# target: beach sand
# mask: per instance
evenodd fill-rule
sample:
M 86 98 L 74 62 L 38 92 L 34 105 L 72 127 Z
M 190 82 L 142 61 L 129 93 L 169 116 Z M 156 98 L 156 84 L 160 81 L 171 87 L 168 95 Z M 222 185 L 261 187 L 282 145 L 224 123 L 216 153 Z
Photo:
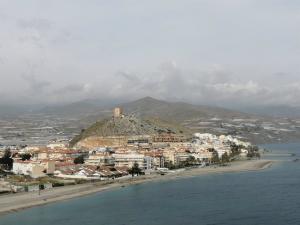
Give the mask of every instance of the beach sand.
M 131 178 L 121 179 L 112 181 L 89 183 L 69 186 L 59 187 L 53 189 L 40 191 L 40 195 L 38 192 L 22 193 L 12 194 L 0 196 L 0 215 L 28 208 L 60 201 L 62 201 L 99 192 L 107 190 L 115 189 L 130 185 L 154 181 L 165 181 L 173 179 L 177 179 L 196 176 L 232 172 L 238 172 L 255 171 L 265 169 L 271 166 L 274 161 L 268 160 L 252 160 L 248 161 L 242 161 L 231 163 L 230 166 L 196 168 L 169 173 L 163 176 L 161 175 L 148 175 Z

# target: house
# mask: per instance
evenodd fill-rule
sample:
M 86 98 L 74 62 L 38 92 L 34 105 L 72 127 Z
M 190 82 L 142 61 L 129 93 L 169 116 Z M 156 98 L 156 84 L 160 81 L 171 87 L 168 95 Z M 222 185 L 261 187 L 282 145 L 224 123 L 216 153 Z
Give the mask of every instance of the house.
M 41 177 L 46 176 L 45 172 L 44 171 L 44 166 L 40 165 L 42 164 L 32 162 L 30 161 L 16 161 L 13 163 L 13 167 L 12 171 L 14 174 L 23 175 L 28 175 L 32 177 L 33 178 L 37 178 Z
M 55 162 L 53 161 L 48 160 L 40 161 L 25 161 L 17 160 L 13 163 L 13 167 L 12 172 L 15 174 L 24 175 L 28 175 L 32 177 L 33 178 L 37 178 L 45 176 L 48 174 L 53 174 L 55 170 Z
M 189 140 L 183 135 L 178 135 L 169 133 L 166 133 L 158 135 L 152 137 L 153 142 L 172 142 L 170 143 L 175 142 L 186 142 Z
M 37 160 L 51 159 L 54 160 L 64 160 L 68 158 L 70 158 L 74 159 L 79 156 L 82 155 L 87 155 L 87 152 L 82 151 L 78 150 L 64 149 L 57 148 L 53 149 L 46 148 L 42 148 L 37 151 L 34 152 L 34 154 L 33 158 Z

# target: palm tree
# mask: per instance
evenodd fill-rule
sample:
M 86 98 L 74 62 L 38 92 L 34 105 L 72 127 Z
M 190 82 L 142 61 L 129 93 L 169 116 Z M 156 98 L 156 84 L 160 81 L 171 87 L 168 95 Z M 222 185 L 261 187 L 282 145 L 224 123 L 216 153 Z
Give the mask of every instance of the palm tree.
M 225 152 L 222 156 L 222 162 L 224 163 L 229 162 L 229 157 L 227 152 Z
M 2 164 L 4 168 L 5 169 L 7 170 L 11 170 L 13 166 L 13 159 L 11 157 L 12 155 L 10 149 L 6 149 L 4 154 L 2 158 L 0 160 L 0 164 Z
M 136 162 L 135 162 L 131 169 L 128 170 L 128 171 L 132 176 L 133 177 L 135 175 L 140 175 L 141 173 L 141 169 L 139 168 L 139 164 Z
M 219 155 L 217 151 L 215 149 L 212 154 L 212 160 L 211 158 L 212 163 L 215 163 L 216 164 L 220 162 Z

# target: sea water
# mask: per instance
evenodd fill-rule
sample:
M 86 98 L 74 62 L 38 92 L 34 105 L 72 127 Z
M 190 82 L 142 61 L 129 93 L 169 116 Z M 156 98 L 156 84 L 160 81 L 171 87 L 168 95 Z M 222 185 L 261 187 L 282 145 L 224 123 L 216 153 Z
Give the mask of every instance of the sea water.
M 272 149 L 272 153 L 295 153 L 296 155 L 287 154 L 281 155 L 272 154 L 272 159 L 281 161 L 264 171 L 232 173 L 208 175 L 181 179 L 140 184 L 61 202 L 33 208 L 13 213 L 0 217 L 0 225 L 288 225 L 300 225 L 300 163 L 294 159 L 300 158 L 300 143 L 293 144 L 277 144 L 263 146 Z

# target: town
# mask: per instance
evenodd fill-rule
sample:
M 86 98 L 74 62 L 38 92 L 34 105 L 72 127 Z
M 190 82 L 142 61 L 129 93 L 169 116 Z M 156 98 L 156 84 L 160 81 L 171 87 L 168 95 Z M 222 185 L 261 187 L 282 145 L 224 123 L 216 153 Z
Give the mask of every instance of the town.
M 49 189 L 54 187 L 87 182 L 127 179 L 141 175 L 146 175 L 155 174 L 164 175 L 179 170 L 196 167 L 217 166 L 226 166 L 229 161 L 253 158 L 259 158 L 259 149 L 248 142 L 242 141 L 232 136 L 221 135 L 219 136 L 207 133 L 195 133 L 191 136 L 187 136 L 183 134 L 176 134 L 172 132 L 159 132 L 152 135 L 147 134 L 139 135 L 124 135 L 98 136 L 96 141 L 84 141 L 71 146 L 69 142 L 54 142 L 50 143 L 45 146 L 1 146 L 0 151 L 1 178 L 0 185 L 0 193 L 32 191 L 38 191 L 42 189 Z M 113 111 L 112 120 L 122 120 L 127 116 L 123 114 L 122 108 L 115 108 Z

